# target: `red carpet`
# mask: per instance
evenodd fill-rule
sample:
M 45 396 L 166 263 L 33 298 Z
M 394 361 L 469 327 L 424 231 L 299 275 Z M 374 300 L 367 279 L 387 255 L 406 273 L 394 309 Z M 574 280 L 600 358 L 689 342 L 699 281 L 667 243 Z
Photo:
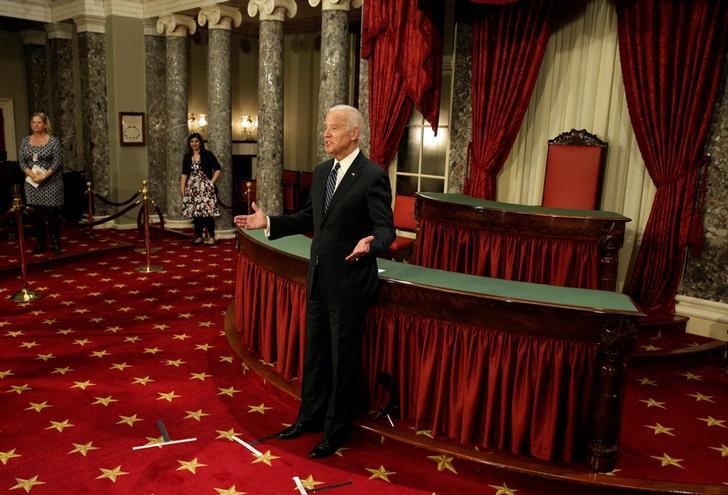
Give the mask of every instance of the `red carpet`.
M 248 442 L 274 432 L 295 417 L 296 403 L 242 368 L 223 335 L 223 314 L 233 295 L 234 241 L 223 241 L 212 247 L 194 247 L 187 241 L 157 241 L 162 250 L 152 261 L 165 267 L 164 273 L 139 274 L 132 269 L 144 264 L 144 256 L 131 250 L 104 255 L 31 273 L 30 286 L 45 297 L 30 304 L 15 304 L 7 298 L 19 288 L 16 276 L 5 275 L 0 281 L 0 492 L 43 494 L 296 494 L 293 476 L 299 476 L 309 488 L 352 482 L 327 494 L 531 494 L 564 493 L 557 485 L 520 478 L 424 451 L 358 432 L 340 456 L 311 462 L 306 455 L 318 438 L 312 434 L 293 441 L 270 440 L 255 446 L 264 456 L 255 457 L 243 446 L 229 439 L 232 434 Z M 690 371 L 701 378 L 669 372 L 653 372 L 633 376 L 629 385 L 622 454 L 616 475 L 715 484 L 728 481 L 727 380 L 716 367 Z M 196 437 L 196 441 L 133 451 L 132 447 L 162 440 L 156 420 L 162 420 L 172 440 Z

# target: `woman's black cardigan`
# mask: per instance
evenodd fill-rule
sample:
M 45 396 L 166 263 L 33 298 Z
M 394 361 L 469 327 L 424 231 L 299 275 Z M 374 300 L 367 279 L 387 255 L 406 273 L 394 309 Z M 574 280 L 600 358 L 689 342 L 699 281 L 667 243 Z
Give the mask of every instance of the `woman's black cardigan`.
M 211 151 L 205 149 L 200 151 L 201 163 L 201 168 L 207 178 L 211 180 L 215 170 L 221 170 L 221 167 L 215 156 Z M 189 176 L 191 172 L 192 154 L 189 152 L 183 156 L 182 175 Z

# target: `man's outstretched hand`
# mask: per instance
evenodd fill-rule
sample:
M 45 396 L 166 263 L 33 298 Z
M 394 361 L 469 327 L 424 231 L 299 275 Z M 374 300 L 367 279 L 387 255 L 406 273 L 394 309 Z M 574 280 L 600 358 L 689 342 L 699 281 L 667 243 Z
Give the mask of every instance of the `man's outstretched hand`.
M 265 228 L 267 225 L 267 217 L 264 211 L 258 208 L 254 201 L 251 205 L 254 214 L 248 215 L 238 215 L 233 218 L 235 225 L 243 229 L 251 230 Z
M 361 239 L 357 244 L 352 252 L 346 257 L 346 261 L 353 262 L 358 261 L 359 258 L 368 254 L 370 250 L 370 245 L 373 240 L 375 236 L 371 235 Z

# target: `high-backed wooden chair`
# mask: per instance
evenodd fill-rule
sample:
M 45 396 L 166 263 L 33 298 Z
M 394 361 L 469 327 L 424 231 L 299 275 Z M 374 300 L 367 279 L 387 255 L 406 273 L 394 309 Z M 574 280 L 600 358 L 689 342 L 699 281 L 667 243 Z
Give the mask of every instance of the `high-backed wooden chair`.
M 418 223 L 415 217 L 415 197 L 411 196 L 398 194 L 395 198 L 393 217 L 394 215 L 394 226 L 398 231 L 395 239 L 389 247 L 385 257 L 399 261 L 407 261 L 409 257 L 412 253 L 415 239 L 411 237 L 399 235 L 401 231 L 416 234 L 418 227 Z
M 606 157 L 607 143 L 585 130 L 572 129 L 548 141 L 548 149 L 542 201 L 542 206 L 552 208 L 560 208 L 594 210 L 599 208 L 604 165 Z
M 300 194 L 300 206 L 303 207 L 307 200 L 312 183 L 313 177 L 313 172 L 307 171 L 301 171 L 300 174 L 299 192 Z
M 284 214 L 292 213 L 300 209 L 299 200 L 299 188 L 300 186 L 299 171 L 287 170 L 283 169 L 282 174 L 283 210 Z

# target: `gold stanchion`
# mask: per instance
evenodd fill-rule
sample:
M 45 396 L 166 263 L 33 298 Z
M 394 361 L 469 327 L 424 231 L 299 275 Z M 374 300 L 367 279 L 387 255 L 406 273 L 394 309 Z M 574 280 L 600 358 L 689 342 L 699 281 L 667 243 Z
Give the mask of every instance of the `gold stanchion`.
M 146 264 L 135 268 L 135 271 L 145 273 L 156 272 L 160 272 L 165 269 L 159 265 L 151 265 L 150 233 L 149 232 L 149 212 L 148 208 L 149 204 L 147 182 L 145 179 L 142 183 L 142 187 L 141 191 L 143 198 L 143 216 L 145 240 Z
M 246 181 L 246 204 L 247 202 L 246 210 L 246 214 L 251 214 L 251 194 L 252 182 L 248 181 L 247 183 Z
M 88 233 L 89 237 L 93 237 L 93 209 L 94 199 L 92 187 L 92 182 L 88 181 L 87 180 L 86 185 L 87 188 L 85 192 L 87 195 L 87 202 L 88 228 L 89 232 Z
M 27 271 L 25 259 L 24 242 L 24 231 L 22 217 L 22 199 L 20 195 L 19 188 L 14 187 L 13 196 L 13 209 L 16 215 L 16 221 L 18 232 L 19 256 L 21 267 L 21 271 L 22 289 L 11 296 L 10 299 L 16 302 L 30 302 L 41 298 L 43 296 L 27 287 Z

